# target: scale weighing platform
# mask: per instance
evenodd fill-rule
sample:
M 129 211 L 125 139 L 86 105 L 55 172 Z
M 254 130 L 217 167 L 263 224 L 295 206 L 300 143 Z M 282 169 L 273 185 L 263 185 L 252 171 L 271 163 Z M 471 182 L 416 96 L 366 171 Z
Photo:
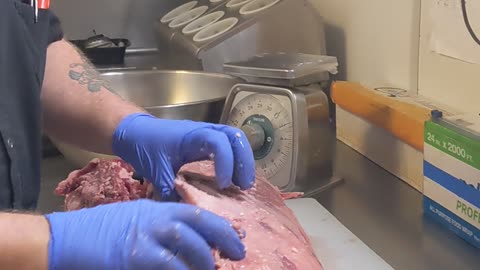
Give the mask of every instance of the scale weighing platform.
M 283 192 L 297 191 L 304 192 L 306 197 L 310 197 L 342 182 L 344 180 L 334 176 L 332 165 L 335 138 L 330 129 L 329 106 L 328 98 L 320 85 L 328 81 L 329 75 L 337 72 L 337 62 L 336 57 L 302 54 L 275 53 L 258 55 L 244 62 L 228 63 L 224 65 L 224 73 L 245 79 L 247 83 L 237 84 L 232 88 L 227 98 L 220 122 L 243 129 L 253 149 L 256 162 L 257 172 L 261 173 L 273 184 Z

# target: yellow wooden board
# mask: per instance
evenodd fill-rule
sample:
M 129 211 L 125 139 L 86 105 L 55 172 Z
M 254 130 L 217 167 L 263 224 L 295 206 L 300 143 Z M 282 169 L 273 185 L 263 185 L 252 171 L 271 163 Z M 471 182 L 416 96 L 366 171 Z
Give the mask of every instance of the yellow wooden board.
M 388 96 L 388 94 L 366 88 L 359 83 L 338 81 L 332 84 L 331 94 L 333 102 L 345 110 L 363 118 L 379 127 L 388 131 L 398 138 L 420 151 L 423 151 L 423 143 L 424 122 L 430 119 L 431 108 L 418 104 L 412 99 L 407 99 L 394 96 Z

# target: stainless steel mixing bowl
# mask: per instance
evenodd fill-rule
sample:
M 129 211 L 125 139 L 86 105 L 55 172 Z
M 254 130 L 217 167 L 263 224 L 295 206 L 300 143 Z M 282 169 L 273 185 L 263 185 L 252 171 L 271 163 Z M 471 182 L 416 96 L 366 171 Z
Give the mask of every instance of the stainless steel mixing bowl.
M 185 119 L 217 123 L 220 119 L 221 114 L 226 97 L 229 91 L 235 84 L 240 82 L 240 79 L 222 74 L 197 72 L 183 71 L 160 71 L 150 70 L 144 71 L 108 72 L 101 75 L 104 78 L 109 81 L 115 92 L 127 100 L 132 102 L 144 108 L 150 113 L 160 118 L 177 119 Z
M 108 80 L 113 91 L 125 99 L 145 108 L 148 112 L 160 118 L 173 119 L 185 119 L 217 123 L 220 119 L 225 100 L 230 89 L 236 84 L 242 82 L 240 79 L 222 74 L 187 71 L 161 70 L 145 70 L 139 71 L 106 72 L 101 74 L 102 78 Z M 51 137 L 53 143 L 66 159 L 78 167 L 82 167 L 95 157 L 108 158 L 114 157 L 86 151 L 79 148 L 59 141 Z

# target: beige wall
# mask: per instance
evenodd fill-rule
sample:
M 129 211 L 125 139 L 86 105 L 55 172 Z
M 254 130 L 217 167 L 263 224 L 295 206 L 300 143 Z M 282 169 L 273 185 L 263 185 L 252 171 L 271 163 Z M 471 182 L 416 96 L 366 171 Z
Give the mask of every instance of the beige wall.
M 420 1 L 416 0 L 311 0 L 325 19 L 328 25 L 327 30 L 327 48 L 330 54 L 339 56 L 343 77 L 349 80 L 362 82 L 370 87 L 389 86 L 402 88 L 415 92 L 417 88 L 418 44 L 420 13 Z
M 420 0 L 310 0 L 317 7 L 327 23 L 327 49 L 330 54 L 338 57 L 342 69 L 341 78 L 360 82 L 370 87 L 388 86 L 402 88 L 416 93 L 417 87 L 419 27 L 420 15 Z
M 431 30 L 430 13 L 432 6 L 433 0 L 331 0 L 310 0 L 324 17 L 327 23 L 327 49 L 329 54 L 338 56 L 342 71 L 341 78 L 353 81 L 358 81 L 370 87 L 389 86 L 403 88 L 460 111 L 469 112 L 478 112 L 480 105 L 480 65 L 467 63 L 431 52 L 428 45 Z
M 432 0 L 422 0 L 422 10 L 420 60 L 419 94 L 450 106 L 455 109 L 466 112 L 479 112 L 480 102 L 480 65 L 467 63 L 431 52 L 429 48 L 429 42 L 431 27 L 431 23 L 429 19 L 429 14 L 431 7 Z M 472 16 L 472 23 L 475 18 L 478 26 L 478 16 Z

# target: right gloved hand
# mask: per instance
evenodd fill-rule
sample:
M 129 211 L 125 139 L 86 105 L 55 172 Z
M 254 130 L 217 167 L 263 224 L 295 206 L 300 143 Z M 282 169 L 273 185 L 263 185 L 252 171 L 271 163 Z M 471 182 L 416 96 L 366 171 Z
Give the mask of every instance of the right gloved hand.
M 232 183 L 243 189 L 249 189 L 254 185 L 255 177 L 255 159 L 247 138 L 241 130 L 230 126 L 185 120 L 160 119 L 148 114 L 140 113 L 135 113 L 125 117 L 117 127 L 113 135 L 113 142 L 112 147 L 114 154 L 132 165 L 136 171 L 151 182 L 160 194 L 162 201 L 179 199 L 175 191 L 174 180 L 181 167 L 190 162 L 213 159 L 215 163 L 215 177 L 220 188 L 228 188 Z
M 233 260 L 242 260 L 245 256 L 245 248 L 233 227 L 224 219 L 212 213 L 194 206 L 180 203 L 161 203 L 148 200 L 136 200 L 136 201 L 108 204 L 76 211 L 54 213 L 46 215 L 50 225 L 51 235 L 49 245 L 49 270 L 112 269 L 173 269 L 177 270 L 202 269 L 209 270 L 215 267 L 211 247 L 215 247 L 225 256 Z

